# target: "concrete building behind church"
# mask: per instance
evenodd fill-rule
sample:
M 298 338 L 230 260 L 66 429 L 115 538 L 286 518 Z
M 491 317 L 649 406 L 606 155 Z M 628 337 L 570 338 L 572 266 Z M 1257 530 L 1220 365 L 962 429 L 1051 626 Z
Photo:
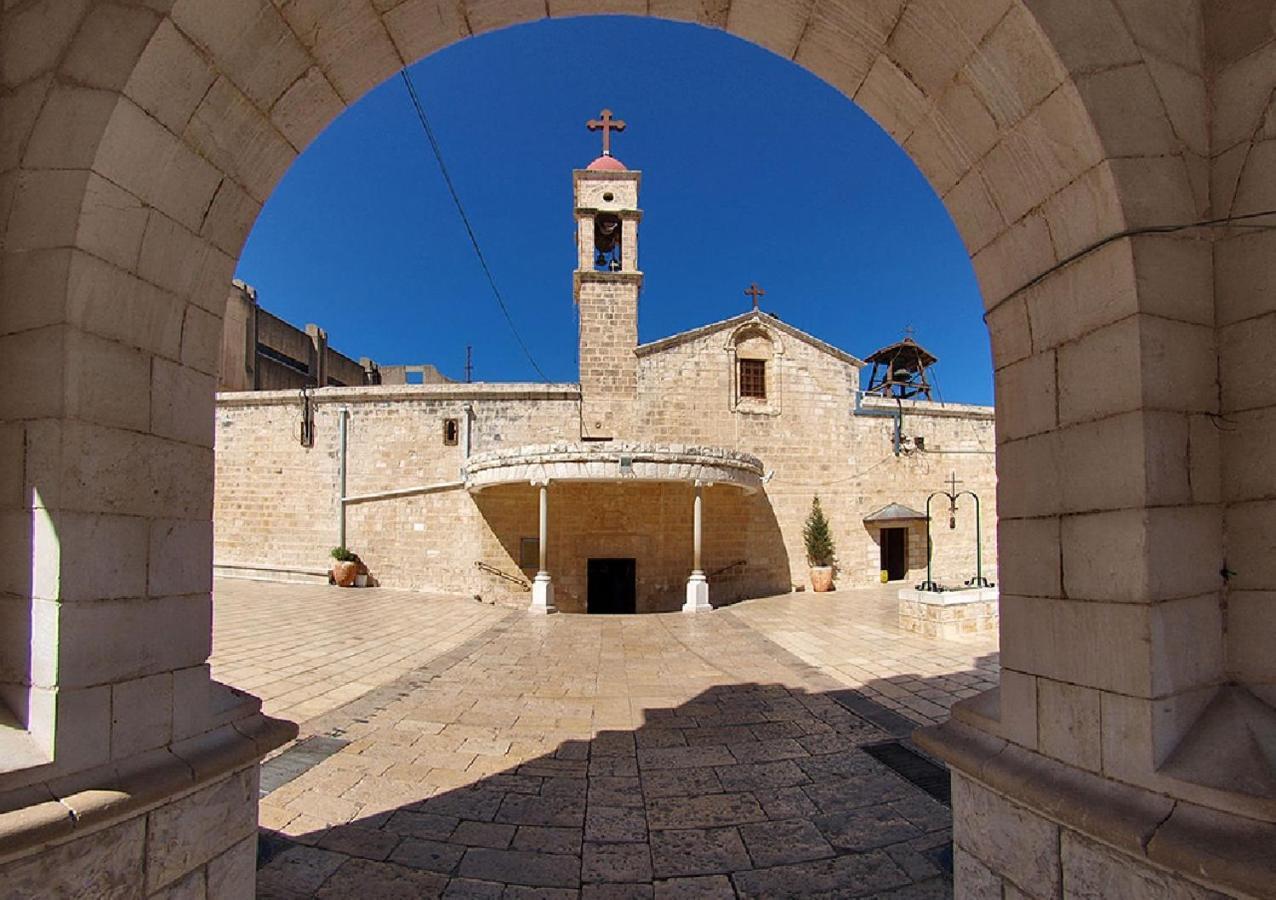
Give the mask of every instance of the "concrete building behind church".
M 337 355 L 307 390 L 223 390 L 217 401 L 215 561 L 220 574 L 270 578 L 319 577 L 331 546 L 343 542 L 359 553 L 377 582 L 386 586 L 480 595 L 485 599 L 565 612 L 692 611 L 808 584 L 802 529 L 817 494 L 835 532 L 838 585 L 850 588 L 889 579 L 915 584 L 927 574 L 925 501 L 953 479 L 982 498 L 980 543 L 984 577 L 996 579 L 993 409 L 863 393 L 862 360 L 759 309 L 646 344 L 636 339 L 643 278 L 638 252 L 640 175 L 606 153 L 573 176 L 578 237 L 573 285 L 580 321 L 580 383 L 387 383 L 382 366 Z M 934 580 L 956 585 L 976 576 L 975 508 L 967 494 L 952 517 L 943 497 L 932 510 Z M 224 369 L 265 354 L 267 367 L 279 361 L 237 322 L 257 321 L 247 313 L 228 320 Z M 327 335 L 310 328 L 310 361 L 324 359 Z M 236 371 L 226 388 L 263 387 Z M 644 303 L 677 302 L 677 297 L 654 297 Z

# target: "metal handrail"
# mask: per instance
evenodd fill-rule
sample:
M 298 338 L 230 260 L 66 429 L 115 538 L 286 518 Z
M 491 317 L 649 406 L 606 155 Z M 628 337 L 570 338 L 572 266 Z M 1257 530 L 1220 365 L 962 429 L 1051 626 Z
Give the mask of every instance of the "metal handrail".
M 707 573 L 705 577 L 710 578 L 739 566 L 747 565 L 748 560 L 739 560 L 717 570 Z
M 526 591 L 531 589 L 531 583 L 521 578 L 509 574 L 496 567 L 482 561 L 475 561 L 475 567 L 485 572 L 496 576 L 518 585 L 521 589 Z

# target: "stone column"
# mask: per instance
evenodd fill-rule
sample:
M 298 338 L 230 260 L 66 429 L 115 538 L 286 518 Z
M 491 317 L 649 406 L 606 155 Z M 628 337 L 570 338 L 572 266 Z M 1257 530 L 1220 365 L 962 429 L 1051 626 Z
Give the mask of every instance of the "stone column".
M 529 607 L 529 613 L 548 614 L 557 612 L 554 602 L 554 594 L 551 576 L 547 570 L 548 501 L 548 480 L 537 483 L 533 481 L 533 486 L 539 488 L 539 535 L 538 539 L 539 565 L 532 587 L 532 601 Z
M 686 600 L 682 608 L 683 612 L 695 612 L 711 610 L 707 580 L 702 568 L 702 530 L 703 482 L 696 480 L 694 487 L 693 514 L 693 570 L 688 580 L 686 592 Z

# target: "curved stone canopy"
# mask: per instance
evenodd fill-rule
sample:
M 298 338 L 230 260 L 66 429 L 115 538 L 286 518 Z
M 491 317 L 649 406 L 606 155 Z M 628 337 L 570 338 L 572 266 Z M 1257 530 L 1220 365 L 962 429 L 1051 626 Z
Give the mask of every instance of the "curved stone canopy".
M 480 453 L 469 458 L 466 468 L 466 486 L 472 493 L 498 484 L 537 483 L 560 480 L 606 482 L 676 482 L 735 485 L 751 493 L 761 489 L 763 472 L 762 460 L 749 454 L 723 448 L 639 443 L 560 443 L 549 445 L 529 445 Z

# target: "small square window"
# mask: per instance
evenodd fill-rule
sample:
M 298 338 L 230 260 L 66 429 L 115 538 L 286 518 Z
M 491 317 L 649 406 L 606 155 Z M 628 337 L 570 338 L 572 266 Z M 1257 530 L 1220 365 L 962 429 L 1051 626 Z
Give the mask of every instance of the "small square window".
M 459 437 L 459 421 L 455 418 L 446 418 L 443 423 L 443 444 L 449 446 L 457 446 Z
M 536 569 L 539 565 L 539 539 L 534 537 L 525 537 L 520 539 L 520 553 L 519 566 L 523 569 Z
M 739 394 L 740 398 L 766 399 L 765 360 L 741 359 L 739 363 Z

